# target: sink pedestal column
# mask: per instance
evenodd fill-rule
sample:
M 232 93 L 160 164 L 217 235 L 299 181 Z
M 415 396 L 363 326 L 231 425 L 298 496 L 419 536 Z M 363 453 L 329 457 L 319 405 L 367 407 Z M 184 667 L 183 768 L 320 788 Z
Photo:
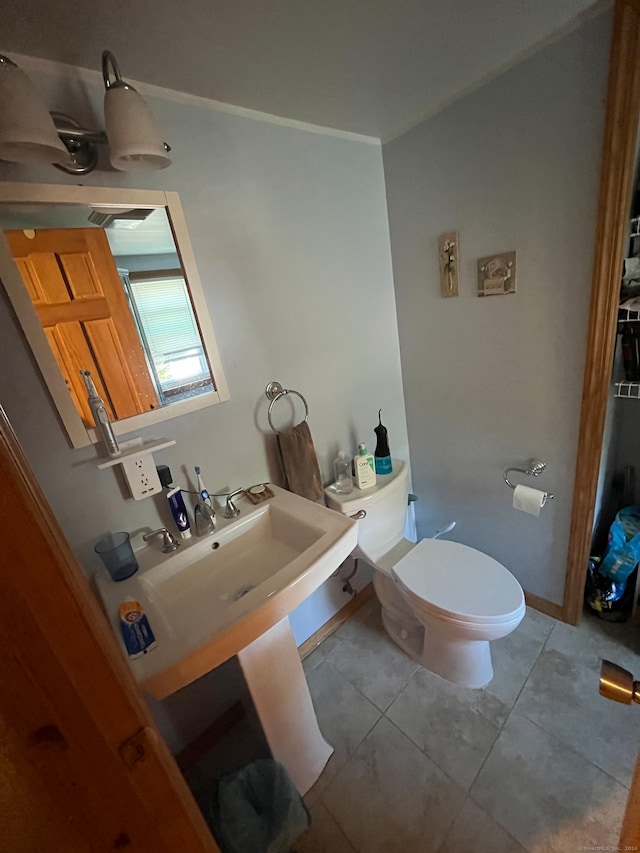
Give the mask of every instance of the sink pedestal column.
M 298 651 L 288 617 L 287 616 L 239 652 L 237 656 L 273 757 L 284 765 L 301 794 L 305 794 L 317 780 L 334 750 L 324 739 L 320 731 Z

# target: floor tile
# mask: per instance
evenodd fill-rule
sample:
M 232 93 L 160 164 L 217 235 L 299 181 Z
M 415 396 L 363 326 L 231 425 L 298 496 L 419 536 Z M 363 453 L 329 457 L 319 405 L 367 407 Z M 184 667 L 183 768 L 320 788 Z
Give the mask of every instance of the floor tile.
M 383 627 L 380 612 L 380 606 L 377 599 L 371 599 L 335 632 L 341 642 L 328 656 L 327 660 L 347 678 L 372 702 L 383 711 L 388 707 L 419 667 L 408 655 L 395 645 Z
M 348 841 L 333 818 L 322 803 L 318 802 L 310 809 L 311 815 L 311 826 L 295 844 L 296 853 L 357 853 Z
M 491 643 L 491 648 L 494 671 L 494 678 L 485 689 L 510 707 L 512 707 L 555 624 L 555 620 L 548 616 L 528 607 L 526 615 L 516 630 L 506 637 Z
M 467 798 L 459 815 L 454 823 L 438 853 L 465 853 L 470 850 L 474 853 L 526 853 L 525 849 L 480 808 L 471 798 Z
M 640 735 L 640 728 L 634 708 L 607 700 L 599 695 L 598 688 L 600 665 L 590 656 L 567 655 L 550 648 L 541 655 L 515 706 L 516 710 L 624 784 L 629 786 L 633 773 Z
M 353 846 L 362 853 L 429 853 L 437 851 L 458 814 L 465 798 L 464 791 L 449 778 L 386 718 L 382 718 L 322 795 L 322 800 L 338 823 Z
M 513 711 L 471 790 L 471 796 L 486 812 L 531 853 L 564 853 L 593 846 L 617 844 L 627 793 L 623 786 L 572 750 L 522 716 Z
M 334 751 L 321 777 L 306 798 L 307 805 L 313 804 L 318 795 L 327 785 L 365 737 L 380 717 L 382 713 L 340 673 L 326 660 L 306 676 L 321 732 Z
M 470 787 L 495 741 L 511 709 L 484 690 L 475 690 L 457 686 L 421 668 L 414 676 L 385 714 L 443 770 L 465 790 Z
M 374 594 L 347 620 L 336 630 L 332 636 L 340 641 L 349 639 L 353 639 L 357 640 L 365 634 L 371 633 L 378 634 L 381 626 L 381 619 L 379 618 L 380 608 L 380 603 Z
M 339 644 L 339 640 L 334 634 L 330 635 L 311 652 L 303 661 L 303 668 L 307 674 L 317 668 Z
M 636 678 L 640 673 L 640 632 L 636 623 L 608 623 L 586 612 L 579 626 L 575 627 L 559 622 L 555 626 L 547 642 L 546 649 L 555 649 L 573 659 L 578 658 L 588 662 L 599 668 L 602 658 L 607 658 L 626 668 L 636 672 Z

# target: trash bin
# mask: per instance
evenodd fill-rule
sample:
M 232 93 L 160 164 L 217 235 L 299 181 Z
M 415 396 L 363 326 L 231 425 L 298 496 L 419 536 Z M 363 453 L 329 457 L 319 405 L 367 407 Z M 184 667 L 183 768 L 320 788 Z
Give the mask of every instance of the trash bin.
M 273 759 L 259 759 L 240 769 L 223 777 L 219 782 L 215 795 L 206 803 L 201 803 L 204 815 L 211 828 L 222 853 L 288 853 L 292 845 L 309 826 L 310 816 L 302 798 L 283 766 Z
M 607 548 L 602 558 L 592 557 L 589 561 L 585 594 L 586 605 L 601 618 L 611 621 L 625 621 L 630 615 L 634 605 L 636 568 L 640 559 L 640 509 L 634 506 L 627 506 L 619 511 L 609 529 Z

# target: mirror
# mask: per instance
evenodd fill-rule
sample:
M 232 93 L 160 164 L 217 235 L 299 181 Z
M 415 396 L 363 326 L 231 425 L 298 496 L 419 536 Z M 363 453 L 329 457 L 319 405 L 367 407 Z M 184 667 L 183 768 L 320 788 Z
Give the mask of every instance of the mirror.
M 175 193 L 121 189 L 22 184 L 0 184 L 0 226 L 3 232 L 0 248 L 0 276 L 75 448 L 97 441 L 80 371 L 89 370 L 113 422 L 116 434 L 126 433 L 228 399 L 229 395 L 178 197 Z

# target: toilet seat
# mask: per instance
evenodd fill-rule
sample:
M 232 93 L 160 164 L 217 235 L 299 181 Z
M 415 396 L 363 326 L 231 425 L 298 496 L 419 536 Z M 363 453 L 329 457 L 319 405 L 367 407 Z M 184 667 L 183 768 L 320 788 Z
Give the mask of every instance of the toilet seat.
M 449 621 L 489 626 L 503 623 L 521 617 L 525 609 L 524 594 L 516 578 L 501 564 L 487 555 L 463 544 L 444 540 L 425 539 L 419 542 L 394 565 L 391 572 L 395 579 L 415 601 L 422 611 Z

